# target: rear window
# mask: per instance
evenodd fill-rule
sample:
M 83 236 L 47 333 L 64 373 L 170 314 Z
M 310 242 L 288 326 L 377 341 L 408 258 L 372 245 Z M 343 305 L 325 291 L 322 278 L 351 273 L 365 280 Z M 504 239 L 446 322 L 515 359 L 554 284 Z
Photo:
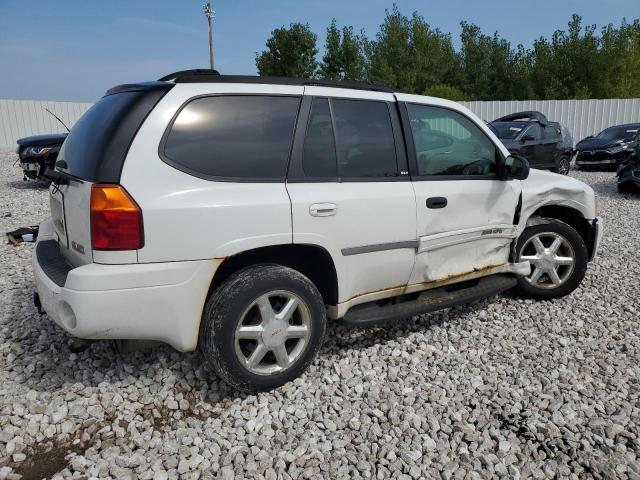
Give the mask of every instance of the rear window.
M 79 178 L 93 182 L 118 183 L 126 156 L 130 146 L 141 125 L 158 102 L 174 85 L 166 82 L 147 82 L 139 84 L 132 84 L 115 87 L 95 104 L 76 122 L 64 143 L 58 156 L 56 168 Z
M 182 108 L 174 120 L 166 136 L 162 150 L 164 160 L 173 166 L 195 176 L 211 179 L 226 179 L 281 180 L 285 177 L 300 98 L 291 96 L 265 96 L 257 95 L 245 96 L 227 95 L 196 98 Z

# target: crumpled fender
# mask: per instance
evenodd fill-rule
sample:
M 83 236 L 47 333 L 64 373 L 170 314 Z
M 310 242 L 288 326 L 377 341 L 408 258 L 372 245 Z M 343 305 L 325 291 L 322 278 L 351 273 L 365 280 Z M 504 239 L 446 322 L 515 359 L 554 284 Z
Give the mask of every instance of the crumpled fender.
M 592 188 L 586 184 L 574 178 L 531 168 L 528 179 L 521 181 L 522 191 L 522 205 L 519 224 L 519 231 L 522 231 L 533 213 L 543 206 L 552 205 L 564 206 L 579 211 L 588 221 L 596 218 L 595 194 Z

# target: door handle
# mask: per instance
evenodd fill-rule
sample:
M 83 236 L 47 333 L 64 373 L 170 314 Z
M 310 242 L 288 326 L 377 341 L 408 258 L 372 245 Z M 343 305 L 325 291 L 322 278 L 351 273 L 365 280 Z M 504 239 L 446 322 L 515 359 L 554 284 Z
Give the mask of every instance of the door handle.
M 446 198 L 444 197 L 429 197 L 431 198 L 427 198 L 426 203 L 427 208 L 434 209 L 438 209 L 446 207 L 448 202 Z
M 337 205 L 333 203 L 317 203 L 311 205 L 309 209 L 310 215 L 316 217 L 323 217 L 332 216 L 336 215 L 337 211 Z

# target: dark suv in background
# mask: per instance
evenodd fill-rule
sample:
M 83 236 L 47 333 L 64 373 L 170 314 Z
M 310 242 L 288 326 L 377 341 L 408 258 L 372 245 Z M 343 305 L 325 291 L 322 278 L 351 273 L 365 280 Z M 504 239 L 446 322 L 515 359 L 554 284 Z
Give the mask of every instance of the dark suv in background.
M 559 123 L 549 121 L 544 114 L 534 111 L 527 111 L 507 115 L 494 120 L 488 124 L 491 129 L 512 154 L 526 157 L 531 167 L 542 169 L 549 169 L 557 173 L 565 175 L 569 174 L 573 145 L 573 140 L 569 131 Z

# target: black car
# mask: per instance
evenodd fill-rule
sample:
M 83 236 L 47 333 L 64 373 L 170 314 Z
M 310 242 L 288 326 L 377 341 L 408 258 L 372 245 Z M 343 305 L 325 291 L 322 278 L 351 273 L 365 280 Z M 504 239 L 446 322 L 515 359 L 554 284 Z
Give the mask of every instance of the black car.
M 630 155 L 624 160 L 620 164 L 617 171 L 617 189 L 619 193 L 629 193 L 633 191 L 640 192 L 640 141 L 637 141 L 634 147 L 633 155 Z
M 621 125 L 613 126 L 606 129 L 594 136 L 587 137 L 576 144 L 576 165 L 582 168 L 597 167 L 605 166 L 614 169 L 624 161 L 633 155 L 634 148 L 640 140 L 640 123 L 632 123 Z
M 25 180 L 28 178 L 33 180 L 44 179 L 44 174 L 47 168 L 53 169 L 62 144 L 67 136 L 66 132 L 61 134 L 51 134 L 26 137 L 17 140 L 18 147 L 16 151 L 19 156 L 20 165 L 23 170 Z
M 20 165 L 23 170 L 24 179 L 45 180 L 45 173 L 47 169 L 53 169 L 60 149 L 70 130 L 64 122 L 56 115 L 46 108 L 44 110 L 57 120 L 67 131 L 67 133 L 63 133 L 39 135 L 21 138 L 16 141 L 18 145 L 16 152 L 19 156 Z
M 570 169 L 572 150 L 572 139 L 570 133 L 560 123 L 549 121 L 544 114 L 534 111 L 525 111 L 504 116 L 487 124 L 512 154 L 527 158 L 531 167 L 542 169 L 549 169 L 557 173 L 567 175 Z

